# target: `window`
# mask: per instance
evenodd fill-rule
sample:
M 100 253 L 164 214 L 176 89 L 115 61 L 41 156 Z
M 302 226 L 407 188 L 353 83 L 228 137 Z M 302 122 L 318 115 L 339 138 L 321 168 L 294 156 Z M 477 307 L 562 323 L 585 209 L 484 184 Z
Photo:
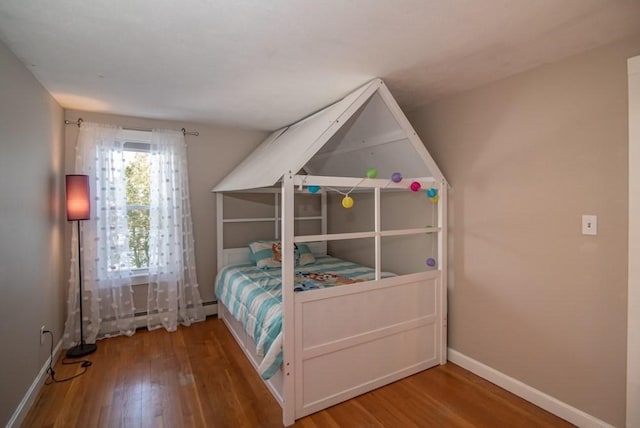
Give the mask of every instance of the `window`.
M 135 298 L 133 285 L 149 285 L 139 289 L 137 296 L 146 291 L 148 296 L 146 308 L 147 324 L 150 329 L 163 326 L 170 331 L 176 330 L 178 323 L 186 325 L 205 318 L 197 282 L 189 200 L 181 195 L 188 195 L 186 144 L 183 133 L 176 130 L 156 130 L 152 131 L 126 130 L 114 125 L 83 122 L 78 132 L 76 170 L 85 173 L 94 179 L 92 217 L 81 238 L 86 251 L 77 254 L 74 244 L 71 249 L 76 257 L 82 257 L 85 265 L 95 271 L 83 277 L 82 287 L 87 293 L 84 319 L 90 320 L 91 328 L 87 330 L 88 341 L 104 335 L 132 334 L 135 329 Z M 76 336 L 77 314 L 81 302 L 77 299 L 69 299 L 68 311 L 71 315 L 65 329 L 65 341 L 72 342 Z M 70 263 L 70 294 L 79 288 L 79 264 Z M 171 232 L 177 227 L 185 232 L 177 235 Z M 161 180 L 166 175 L 172 176 L 173 180 Z M 169 247 L 174 251 L 161 251 Z M 180 257 L 188 253 L 188 258 Z
M 149 143 L 144 141 L 145 136 L 148 142 L 149 135 L 130 135 L 126 132 L 127 141 L 124 147 L 126 189 L 127 203 L 127 215 L 129 235 L 130 263 L 130 268 L 134 276 L 147 273 L 149 257 L 149 235 L 150 225 L 149 220 L 150 188 L 150 181 L 149 170 L 150 166 Z

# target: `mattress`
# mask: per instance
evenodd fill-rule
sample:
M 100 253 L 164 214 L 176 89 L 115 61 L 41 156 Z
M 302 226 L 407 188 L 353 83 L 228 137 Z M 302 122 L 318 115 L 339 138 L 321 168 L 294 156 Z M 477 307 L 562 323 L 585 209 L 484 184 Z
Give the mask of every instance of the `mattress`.
M 219 302 L 223 303 L 236 320 L 243 324 L 245 332 L 255 341 L 257 356 L 264 357 L 259 368 L 260 375 L 265 379 L 269 379 L 279 369 L 282 362 L 282 323 L 281 268 L 263 270 L 251 263 L 224 267 L 217 276 L 215 291 Z M 322 288 L 338 286 L 351 283 L 373 280 L 375 276 L 374 269 L 329 256 L 316 256 L 315 263 L 295 267 L 295 291 L 299 292 Z M 383 273 L 384 278 L 393 274 Z

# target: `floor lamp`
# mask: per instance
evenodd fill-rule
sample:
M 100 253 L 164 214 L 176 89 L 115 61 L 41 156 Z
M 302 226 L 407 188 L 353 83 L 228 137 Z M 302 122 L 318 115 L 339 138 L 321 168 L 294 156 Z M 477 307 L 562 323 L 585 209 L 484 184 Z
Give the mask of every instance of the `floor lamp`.
M 76 221 L 78 234 L 77 238 L 78 246 L 78 279 L 80 322 L 80 344 L 68 349 L 66 356 L 70 358 L 78 358 L 89 354 L 95 352 L 97 348 L 97 344 L 86 344 L 84 340 L 83 327 L 83 300 L 82 296 L 83 286 L 81 244 L 80 221 L 90 219 L 89 180 L 87 175 L 75 175 L 66 175 L 66 209 L 68 221 Z

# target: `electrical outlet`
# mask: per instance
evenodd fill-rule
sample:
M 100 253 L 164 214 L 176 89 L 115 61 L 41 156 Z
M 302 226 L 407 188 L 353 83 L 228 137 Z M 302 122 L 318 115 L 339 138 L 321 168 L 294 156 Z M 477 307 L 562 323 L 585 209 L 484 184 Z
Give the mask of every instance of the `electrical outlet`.
M 45 325 L 42 325 L 40 328 L 40 344 L 42 345 L 44 342 L 44 337 L 46 328 Z

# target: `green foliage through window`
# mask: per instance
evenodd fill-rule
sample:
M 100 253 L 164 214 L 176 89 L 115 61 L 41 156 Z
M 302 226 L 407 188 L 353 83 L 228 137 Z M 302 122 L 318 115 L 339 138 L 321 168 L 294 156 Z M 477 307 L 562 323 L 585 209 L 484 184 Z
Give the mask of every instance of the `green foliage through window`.
M 129 243 L 131 258 L 131 265 L 133 269 L 147 268 L 149 259 L 149 247 L 148 243 L 150 226 L 149 219 L 150 188 L 149 169 L 149 154 L 144 152 L 125 151 L 125 157 L 127 164 L 125 169 L 127 198 L 127 204 L 129 235 Z

